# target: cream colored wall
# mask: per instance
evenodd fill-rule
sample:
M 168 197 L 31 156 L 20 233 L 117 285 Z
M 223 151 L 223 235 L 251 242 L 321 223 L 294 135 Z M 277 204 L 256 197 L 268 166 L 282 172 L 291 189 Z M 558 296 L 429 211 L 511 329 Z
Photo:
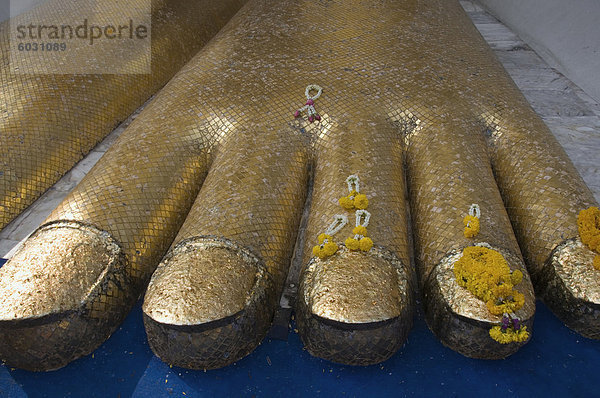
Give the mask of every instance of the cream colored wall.
M 516 33 L 552 66 L 556 68 L 574 82 L 596 100 L 600 100 L 600 0 L 478 0 L 487 10 Z

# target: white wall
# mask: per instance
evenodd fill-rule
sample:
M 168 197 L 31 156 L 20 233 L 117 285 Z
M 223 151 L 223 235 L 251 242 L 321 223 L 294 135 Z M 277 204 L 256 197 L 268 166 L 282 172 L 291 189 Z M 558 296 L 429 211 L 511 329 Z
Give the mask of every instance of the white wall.
M 600 0 L 478 0 L 487 10 L 516 33 L 552 66 L 556 68 L 574 82 L 591 96 L 600 102 Z

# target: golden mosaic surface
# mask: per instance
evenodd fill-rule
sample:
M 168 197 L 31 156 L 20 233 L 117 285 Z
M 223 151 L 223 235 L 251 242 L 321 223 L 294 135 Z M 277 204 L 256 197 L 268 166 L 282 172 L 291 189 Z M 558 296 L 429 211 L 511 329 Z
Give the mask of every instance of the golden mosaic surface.
M 174 246 L 183 240 L 203 236 L 214 236 L 233 241 L 255 253 L 270 276 L 275 281 L 279 294 L 283 286 L 306 195 L 308 179 L 308 141 L 300 133 L 284 131 L 265 131 L 261 134 L 242 134 L 235 140 L 228 141 L 217 156 L 199 194 L 174 242 Z M 156 293 L 164 285 L 170 285 L 170 290 L 187 289 L 195 290 L 198 296 L 206 294 L 216 294 L 213 300 L 201 300 L 197 297 L 192 300 L 197 302 L 192 308 L 196 315 L 190 314 L 191 318 L 203 318 L 214 311 L 213 306 L 221 305 L 225 306 L 219 319 L 242 310 L 247 303 L 238 296 L 248 294 L 255 282 L 256 263 L 251 270 L 239 259 L 235 262 L 235 251 L 229 254 L 232 258 L 227 261 L 217 258 L 210 250 L 201 250 L 193 254 L 196 272 L 206 269 L 203 281 L 190 272 L 178 273 L 178 263 L 185 261 L 174 254 L 168 263 L 160 266 L 160 276 L 155 275 L 149 287 L 144 306 L 145 313 L 158 321 L 152 314 L 157 306 L 162 308 L 161 322 L 176 324 L 175 320 L 169 321 L 168 306 L 178 307 L 182 304 L 167 293 Z M 218 278 L 235 278 L 239 283 L 229 283 L 230 292 L 209 293 L 214 289 L 225 289 L 219 286 Z
M 151 1 L 152 10 L 151 23 L 152 36 L 151 57 L 151 74 L 145 73 L 143 53 L 130 55 L 128 69 L 138 74 L 42 74 L 37 72 L 44 70 L 43 57 L 33 58 L 32 63 L 19 64 L 19 73 L 13 73 L 13 66 L 9 61 L 9 21 L 0 24 L 0 229 L 7 224 L 56 182 L 113 129 L 167 82 L 227 21 L 244 4 L 243 0 L 208 1 L 131 0 L 126 2 L 107 2 L 100 16 L 111 22 L 144 18 L 140 11 Z M 83 21 L 91 11 L 79 6 L 77 0 L 50 0 L 26 13 L 41 24 L 53 15 L 68 14 L 68 20 Z M 108 65 L 118 65 L 123 61 L 116 45 L 106 48 L 96 43 L 98 57 Z M 70 58 L 60 61 L 85 65 L 90 59 L 70 55 Z
M 472 202 L 481 205 L 481 231 L 473 242 L 484 241 L 516 258 L 513 267 L 520 263 L 519 247 L 512 233 L 513 226 L 533 274 L 561 241 L 576 235 L 575 213 L 593 203 L 592 196 L 554 138 L 528 105 L 456 1 L 416 0 L 391 2 L 343 1 L 252 1 L 246 4 L 222 31 L 163 89 L 77 187 L 47 220 L 80 220 L 107 232 L 119 242 L 127 259 L 130 291 L 140 293 L 173 240 L 209 235 L 240 243 L 259 257 L 277 285 L 284 276 L 305 192 L 306 168 L 310 159 L 304 139 L 311 140 L 314 180 L 303 264 L 311 263 L 311 248 L 336 214 L 343 212 L 336 199 L 347 194 L 345 178 L 358 173 L 372 215 L 368 231 L 378 249 L 388 251 L 398 264 L 401 297 L 390 296 L 401 304 L 386 303 L 381 312 L 355 305 L 357 315 L 348 316 L 348 305 L 336 313 L 330 306 L 315 310 L 328 320 L 300 308 L 299 329 L 311 353 L 342 363 L 367 364 L 383 360 L 399 349 L 411 325 L 413 271 L 410 265 L 406 189 L 410 192 L 416 260 L 421 283 L 427 288 L 433 270 L 448 253 L 474 243 L 462 236 L 462 220 Z M 228 326 L 200 333 L 209 340 L 193 340 L 189 331 L 173 334 L 169 350 L 175 351 L 186 341 L 199 347 L 212 347 L 210 364 L 221 363 L 224 352 L 218 347 L 236 333 Z M 484 339 L 489 325 L 460 324 L 450 332 L 431 326 L 440 338 L 453 338 L 462 330 L 476 331 L 479 337 L 464 354 L 476 356 L 497 350 Z M 309 83 L 321 85 L 324 94 L 314 103 L 323 120 L 312 123 L 292 115 L 305 103 L 304 90 Z M 456 321 L 456 314 L 448 312 L 447 298 L 425 295 L 425 307 Z M 163 342 L 168 340 L 170 331 L 146 318 L 147 324 Z M 351 224 L 335 235 L 339 243 L 351 235 Z M 456 310 L 469 315 L 468 302 L 454 301 Z M 254 341 L 236 346 L 236 355 L 245 355 Z M 343 321 L 353 319 L 363 324 L 360 334 Z M 447 343 L 457 350 L 470 342 L 454 339 Z M 301 291 L 311 292 L 310 300 L 321 293 L 305 284 Z M 117 302 L 112 308 L 125 314 L 129 306 Z M 373 270 L 383 279 L 390 269 Z M 264 312 L 254 309 L 248 313 L 265 317 Z M 404 181 L 404 162 L 407 166 L 407 188 Z M 515 350 L 498 351 L 505 357 Z M 270 292 L 266 278 L 263 293 Z M 189 366 L 203 366 L 193 360 Z
M 308 265 L 304 275 L 303 283 L 307 286 L 300 300 L 306 300 L 306 305 L 311 313 L 322 318 L 334 320 L 348 324 L 357 324 L 383 321 L 396 318 L 402 315 L 404 309 L 412 304 L 406 294 L 412 287 L 407 280 L 405 270 L 398 261 L 394 262 L 390 257 L 376 248 L 371 250 L 369 255 L 359 252 L 353 252 L 341 247 L 339 253 L 323 261 L 315 259 Z
M 208 244 L 204 242 L 198 243 L 194 242 L 171 252 L 154 273 L 144 299 L 143 312 L 157 322 L 174 325 L 193 325 L 206 323 L 235 315 L 244 309 L 257 279 L 262 276 L 255 257 L 244 256 L 234 249 L 219 243 Z
M 366 112 L 363 116 L 334 124 L 332 118 L 327 114 L 322 124 L 328 129 L 327 133 L 317 137 L 315 148 L 316 165 L 304 256 L 305 264 L 313 257 L 312 248 L 317 242 L 317 236 L 325 231 L 336 214 L 345 214 L 350 222 L 333 237 L 341 246 L 346 238 L 354 236 L 352 230 L 355 226 L 355 213 L 341 208 L 338 199 L 349 193 L 345 180 L 352 173 L 360 177 L 360 193 L 367 195 L 371 217 L 367 227 L 368 235 L 377 246 L 391 250 L 401 263 L 397 270 L 390 261 L 370 253 L 338 255 L 328 261 L 314 263 L 313 271 L 305 269 L 301 277 L 300 301 L 307 303 L 307 316 L 316 315 L 343 323 L 360 323 L 379 322 L 397 317 L 407 309 L 401 307 L 411 305 L 413 273 L 408 266 L 408 227 L 406 209 L 401 136 L 383 119 L 376 119 Z
M 67 222 L 67 223 L 52 224 L 39 230 L 27 240 L 25 249 L 18 252 L 10 261 L 19 264 L 27 265 L 19 267 L 9 266 L 0 268 L 0 320 L 9 321 L 15 319 L 38 318 L 71 310 L 89 299 L 107 273 L 117 272 L 120 249 L 107 235 L 94 228 Z
M 593 261 L 595 254 L 584 245 L 579 238 L 575 238 L 558 246 L 551 257 L 549 261 L 560 277 L 568 291 L 572 292 L 574 298 L 594 303 L 600 305 L 600 284 L 597 283 L 600 276 L 600 271 L 590 266 Z
M 174 247 L 152 277 L 143 305 L 149 342 L 154 351 L 166 362 L 180 366 L 196 368 L 219 368 L 240 358 L 232 353 L 247 355 L 267 333 L 285 280 L 308 188 L 309 142 L 306 135 L 289 127 L 280 129 L 265 129 L 238 132 L 234 139 L 225 140 L 217 154 L 200 192 L 174 242 Z M 182 354 L 172 343 L 184 334 L 197 342 Z M 173 325 L 197 325 L 201 331 L 177 331 Z M 215 344 L 218 344 L 223 357 L 211 359 Z M 207 248 L 207 243 L 212 241 L 215 236 L 219 252 Z M 255 254 L 255 261 L 250 261 L 242 248 Z M 162 330 L 167 328 L 175 329 L 164 339 Z M 251 314 L 257 307 L 265 316 Z M 185 269 L 190 266 L 194 267 L 193 273 Z M 236 330 L 229 331 L 228 323 Z M 219 326 L 207 325 L 211 321 Z
M 490 324 L 499 324 L 502 318 L 502 315 L 494 315 L 490 313 L 484 301 L 480 300 L 466 289 L 458 285 L 454 272 L 454 264 L 462 255 L 461 251 L 454 251 L 444 258 L 437 266 L 430 277 L 435 278 L 435 283 L 440 295 L 453 313 L 466 318 Z M 525 298 L 525 302 L 522 308 L 515 312 L 515 316 L 522 320 L 532 319 L 535 312 L 535 298 L 534 291 L 522 260 L 520 257 L 504 250 L 491 247 L 503 255 L 507 262 L 511 271 L 520 270 L 524 276 L 523 280 L 513 288 L 523 294 Z

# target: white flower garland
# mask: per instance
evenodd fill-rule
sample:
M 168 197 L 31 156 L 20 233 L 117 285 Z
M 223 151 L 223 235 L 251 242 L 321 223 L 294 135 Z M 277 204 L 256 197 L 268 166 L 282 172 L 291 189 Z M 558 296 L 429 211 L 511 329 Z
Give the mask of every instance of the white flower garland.
M 313 122 L 314 120 L 321 121 L 321 116 L 317 112 L 314 106 L 314 101 L 320 97 L 322 93 L 322 87 L 315 84 L 311 84 L 306 87 L 305 91 L 305 95 L 307 99 L 306 104 L 295 112 L 294 117 L 299 118 L 302 112 L 307 112 L 309 122 Z M 309 92 L 316 89 L 317 93 L 312 97 Z
M 366 228 L 368 226 L 371 215 L 368 211 L 364 210 L 358 210 L 355 212 L 356 220 L 355 224 L 357 228 L 358 227 L 361 226 Z M 354 239 L 359 240 L 363 238 L 365 236 L 358 234 L 354 235 Z M 364 221 L 363 219 L 364 216 Z
M 326 234 L 332 236 L 334 235 L 342 229 L 348 223 L 348 219 L 346 215 L 343 215 L 339 214 L 334 216 L 334 220 L 333 221 L 327 229 L 325 233 Z
M 469 209 L 469 215 L 473 217 L 479 218 L 481 217 L 481 213 L 480 208 L 478 204 L 472 204 Z
M 359 179 L 358 175 L 349 175 L 346 180 L 348 187 L 349 192 L 352 192 L 354 189 L 358 194 L 360 191 Z

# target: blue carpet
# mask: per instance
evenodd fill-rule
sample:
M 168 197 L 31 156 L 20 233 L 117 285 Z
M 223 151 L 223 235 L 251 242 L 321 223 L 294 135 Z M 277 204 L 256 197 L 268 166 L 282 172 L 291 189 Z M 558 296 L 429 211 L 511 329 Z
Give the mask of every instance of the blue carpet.
M 382 364 L 368 367 L 354 367 L 338 365 L 312 357 L 304 349 L 297 333 L 291 331 L 288 341 L 266 340 L 251 355 L 224 369 L 202 372 L 169 367 L 153 355 L 146 341 L 140 304 L 135 308 L 118 331 L 92 355 L 78 360 L 61 370 L 45 373 L 34 373 L 0 366 L 0 397 L 224 397 L 235 396 L 284 397 L 319 396 L 331 397 L 374 396 L 392 396 L 497 397 L 509 395 L 528 397 L 557 396 L 580 397 L 599 396 L 600 380 L 596 366 L 600 366 L 600 342 L 583 338 L 565 327 L 543 304 L 538 302 L 534 334 L 531 341 L 517 353 L 503 361 L 488 361 L 468 359 L 442 346 L 428 329 L 420 313 L 416 318 L 414 327 L 404 347 L 390 359 Z

